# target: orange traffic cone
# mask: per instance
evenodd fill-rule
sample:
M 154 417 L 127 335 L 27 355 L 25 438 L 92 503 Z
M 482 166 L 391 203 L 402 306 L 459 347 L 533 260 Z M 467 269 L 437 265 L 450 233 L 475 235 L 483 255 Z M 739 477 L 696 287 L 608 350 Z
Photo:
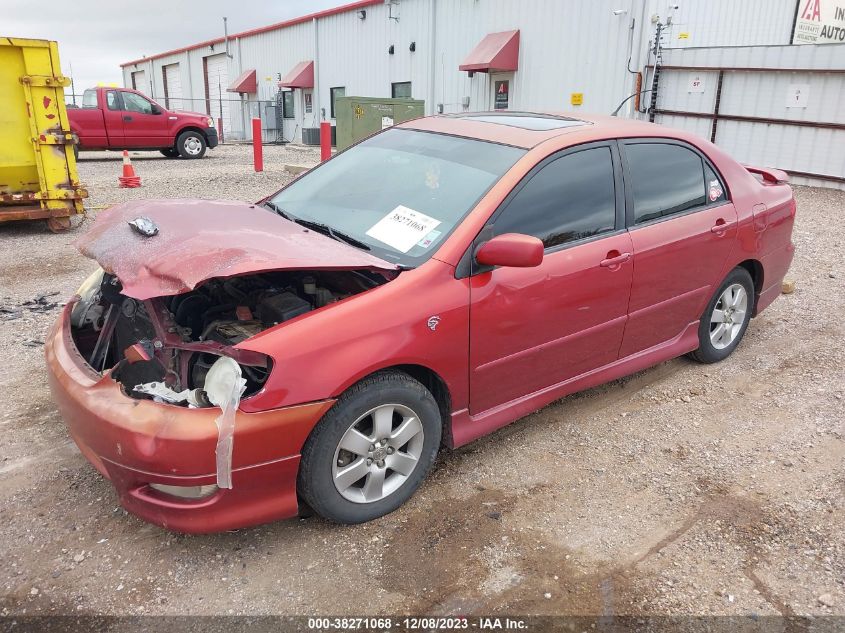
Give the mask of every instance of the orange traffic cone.
M 118 178 L 120 188 L 136 188 L 141 186 L 141 179 L 135 173 L 127 150 L 123 150 L 123 175 Z

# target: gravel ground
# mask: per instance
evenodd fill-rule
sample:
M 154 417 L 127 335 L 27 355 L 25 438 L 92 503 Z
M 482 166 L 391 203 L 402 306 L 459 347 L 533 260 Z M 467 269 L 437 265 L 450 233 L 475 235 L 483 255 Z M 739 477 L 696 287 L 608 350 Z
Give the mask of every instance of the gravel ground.
M 2 322 L 0 333 L 3 450 L 0 475 L 0 613 L 217 614 L 411 613 L 845 615 L 845 444 L 843 440 L 843 278 L 845 192 L 798 187 L 797 256 L 790 275 L 798 285 L 753 322 L 741 346 L 728 361 L 707 367 L 679 358 L 630 377 L 567 398 L 462 449 L 444 454 L 420 492 L 401 510 L 364 526 L 339 527 L 311 517 L 218 535 L 192 537 L 169 533 L 125 514 L 111 489 L 70 443 L 46 387 L 41 342 L 57 311 L 49 303 L 65 300 L 94 266 L 72 248 L 75 233 L 52 235 L 39 223 L 0 224 L 0 301 L 5 308 L 22 306 L 19 318 Z M 132 158 L 145 186 L 137 190 L 118 190 L 119 154 L 83 154 L 79 169 L 94 208 L 141 197 L 208 197 L 256 200 L 286 181 L 282 163 L 315 161 L 314 150 L 266 147 L 267 172 L 253 174 L 248 146 L 214 149 L 204 161 L 167 160 L 149 153 Z M 58 293 L 28 307 L 21 304 L 48 293 Z

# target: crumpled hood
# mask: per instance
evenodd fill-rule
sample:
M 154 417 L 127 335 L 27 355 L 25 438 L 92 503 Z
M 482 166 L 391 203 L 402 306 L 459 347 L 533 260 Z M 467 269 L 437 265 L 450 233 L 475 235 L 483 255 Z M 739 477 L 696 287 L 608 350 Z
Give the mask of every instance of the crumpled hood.
M 140 300 L 186 292 L 208 279 L 277 270 L 335 270 L 339 269 L 398 270 L 397 266 L 358 249 L 288 221 L 261 207 L 242 202 L 179 199 L 133 201 L 117 205 L 100 213 L 90 230 L 77 241 L 76 245 L 85 256 L 92 258 L 121 281 L 124 295 Z M 156 236 L 143 236 L 128 224 L 138 218 L 150 218 L 158 228 Z

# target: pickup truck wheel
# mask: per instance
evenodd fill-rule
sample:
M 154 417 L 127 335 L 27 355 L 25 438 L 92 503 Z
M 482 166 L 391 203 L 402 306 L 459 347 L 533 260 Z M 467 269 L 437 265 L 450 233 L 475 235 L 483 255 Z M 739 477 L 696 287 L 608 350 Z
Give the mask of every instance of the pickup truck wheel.
M 179 152 L 174 148 L 160 149 L 160 153 L 164 156 L 168 158 L 175 158 L 179 157 Z
M 203 157 L 206 151 L 207 145 L 205 139 L 201 133 L 188 130 L 179 135 L 176 144 L 176 148 L 180 156 L 184 158 L 189 158 L 194 159 Z
M 76 161 L 78 161 L 79 155 L 79 149 L 78 145 L 74 145 L 73 148 L 74 157 Z

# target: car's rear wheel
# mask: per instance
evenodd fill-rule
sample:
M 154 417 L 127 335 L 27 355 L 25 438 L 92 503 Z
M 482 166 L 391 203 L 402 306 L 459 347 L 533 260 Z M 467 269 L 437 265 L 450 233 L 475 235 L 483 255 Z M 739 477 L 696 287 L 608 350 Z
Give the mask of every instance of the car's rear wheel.
M 204 136 L 200 133 L 189 129 L 178 136 L 176 144 L 176 149 L 181 157 L 194 159 L 201 158 L 205 155 L 207 145 Z
M 178 151 L 174 148 L 168 148 L 160 150 L 160 153 L 164 156 L 168 158 L 176 158 L 180 155 Z
M 702 316 L 699 327 L 699 348 L 689 355 L 694 359 L 703 363 L 712 363 L 720 361 L 730 355 L 739 344 L 744 335 L 750 321 L 754 305 L 754 286 L 752 278 L 746 269 L 740 267 L 731 271 L 713 295 Z
M 438 404 L 430 392 L 420 383 L 402 372 L 378 372 L 345 392 L 314 429 L 303 447 L 298 482 L 299 495 L 320 516 L 339 523 L 352 524 L 368 521 L 392 512 L 405 502 L 416 490 L 429 472 L 440 445 L 442 421 Z

